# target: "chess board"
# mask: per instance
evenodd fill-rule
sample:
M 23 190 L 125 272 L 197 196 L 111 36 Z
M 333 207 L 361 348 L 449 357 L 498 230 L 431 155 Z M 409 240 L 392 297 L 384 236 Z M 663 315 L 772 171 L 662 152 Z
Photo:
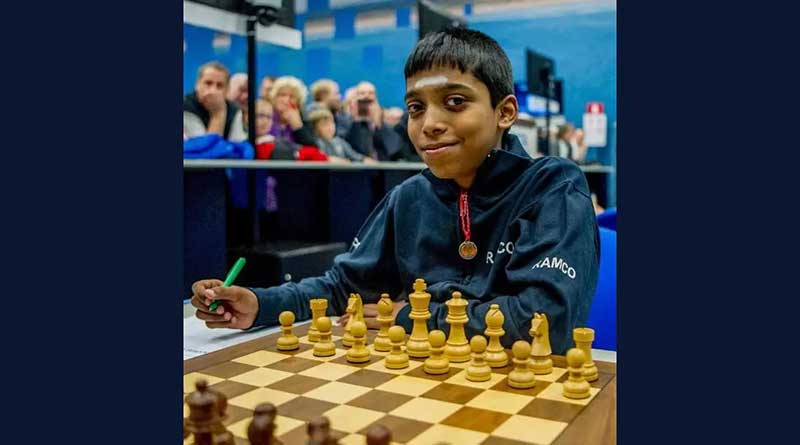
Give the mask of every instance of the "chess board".
M 430 445 L 616 444 L 616 364 L 596 361 L 600 378 L 591 384 L 591 398 L 580 400 L 567 399 L 562 394 L 562 382 L 568 378 L 564 356 L 552 356 L 554 367 L 552 374 L 539 376 L 534 388 L 523 390 L 508 387 L 506 377 L 513 367 L 495 368 L 488 382 L 470 382 L 465 377 L 466 363 L 451 363 L 450 371 L 443 375 L 428 375 L 423 370 L 423 359 L 411 359 L 409 368 L 394 370 L 386 369 L 382 360 L 388 353 L 373 351 L 371 344 L 377 332 L 368 330 L 368 342 L 371 354 L 369 363 L 351 364 L 346 359 L 347 348 L 342 346 L 343 328 L 336 326 L 333 331 L 337 354 L 330 357 L 314 357 L 306 335 L 307 325 L 294 328 L 294 333 L 300 337 L 300 349 L 293 351 L 277 351 L 277 333 L 185 361 L 184 366 L 184 395 L 195 390 L 195 380 L 205 378 L 210 386 L 228 396 L 227 419 L 223 422 L 235 438 L 237 445 L 249 444 L 246 431 L 256 404 L 272 402 L 278 410 L 276 436 L 286 445 L 306 445 L 306 423 L 316 416 L 324 415 L 330 419 L 332 429 L 342 445 L 364 445 L 366 432 L 372 425 L 383 424 L 392 431 L 393 444 Z M 184 401 L 184 417 L 188 417 L 188 407 Z M 191 436 L 183 444 L 193 444 Z

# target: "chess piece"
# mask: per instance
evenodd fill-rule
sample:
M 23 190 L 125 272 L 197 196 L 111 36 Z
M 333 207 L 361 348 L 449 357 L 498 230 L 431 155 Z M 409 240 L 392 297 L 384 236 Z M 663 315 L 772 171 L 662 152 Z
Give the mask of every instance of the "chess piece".
M 248 440 L 250 441 L 250 445 L 277 445 L 281 443 L 278 439 L 274 437 L 274 432 L 276 427 L 275 422 L 277 411 L 274 405 L 270 403 L 263 403 L 256 406 L 252 420 L 247 429 Z
M 486 363 L 493 368 L 505 367 L 508 363 L 508 356 L 499 339 L 506 333 L 502 328 L 504 321 L 504 315 L 500 310 L 498 304 L 492 304 L 485 317 L 485 322 L 487 327 L 484 334 L 490 339 L 486 350 L 485 359 Z
M 577 347 L 583 351 L 586 359 L 583 366 L 583 375 L 587 382 L 591 382 L 596 381 L 599 377 L 597 367 L 593 361 L 591 350 L 591 346 L 595 336 L 594 330 L 590 328 L 575 328 L 573 331 L 573 338 Z
M 440 330 L 433 330 L 429 332 L 430 353 L 430 357 L 425 360 L 423 369 L 426 373 L 435 375 L 448 373 L 450 365 L 449 361 L 444 354 L 444 349 L 446 338 L 445 333 Z
M 569 376 L 568 380 L 563 383 L 563 396 L 574 399 L 582 399 L 590 396 L 590 383 L 583 377 L 584 366 L 586 359 L 584 352 L 578 348 L 571 348 L 567 353 L 566 358 L 568 366 L 568 370 Z
M 297 336 L 292 333 L 292 326 L 295 320 L 295 315 L 290 311 L 282 311 L 279 316 L 279 321 L 281 325 L 282 334 L 277 341 L 277 349 L 283 351 L 295 350 L 299 348 L 299 340 Z
M 467 380 L 478 382 L 488 381 L 491 377 L 491 368 L 485 361 L 485 351 L 487 347 L 487 341 L 485 337 L 479 334 L 474 336 L 473 336 L 470 342 L 472 361 L 466 370 L 466 376 Z
M 355 321 L 355 311 L 356 307 L 355 300 L 355 294 L 351 293 L 348 299 L 348 303 L 346 309 L 346 313 L 349 315 L 347 323 L 345 324 L 344 333 L 342 340 L 342 344 L 348 347 L 352 346 L 353 342 L 353 338 L 351 332 L 352 323 Z
M 380 324 L 380 329 L 373 343 L 374 351 L 387 352 L 391 350 L 391 342 L 388 336 L 388 331 L 394 321 L 394 318 L 392 314 L 393 308 L 393 304 L 388 294 L 384 293 L 377 304 L 377 309 L 378 315 L 375 320 Z
M 320 416 L 312 419 L 307 426 L 308 441 L 307 442 L 308 445 L 328 445 L 331 441 L 331 437 L 330 422 L 328 418 L 324 416 Z
M 328 304 L 327 299 L 313 299 L 309 301 L 312 313 L 312 319 L 311 326 L 308 331 L 308 341 L 314 343 L 319 342 L 319 331 L 316 322 L 319 317 L 325 316 Z
M 348 304 L 346 311 L 350 316 L 345 326 L 345 332 L 342 339 L 342 343 L 344 346 L 351 347 L 353 346 L 353 336 L 351 332 L 352 323 L 356 321 L 365 322 L 363 314 L 363 303 L 360 295 L 353 292 L 348 300 Z
M 532 338 L 531 353 L 531 368 L 535 374 L 542 375 L 552 373 L 553 365 L 551 357 L 552 352 L 549 339 L 549 323 L 546 314 L 542 313 L 535 313 L 531 323 L 531 329 L 528 331 Z
M 508 386 L 519 389 L 527 389 L 535 386 L 535 374 L 530 368 L 530 352 L 531 348 L 530 344 L 523 340 L 517 340 L 512 347 L 514 369 L 508 374 Z
M 421 358 L 425 358 L 429 356 L 430 345 L 428 337 L 427 320 L 431 318 L 431 314 L 429 310 L 429 306 L 431 295 L 425 291 L 427 286 L 423 279 L 417 278 L 413 285 L 414 292 L 409 295 L 409 299 L 412 309 L 410 313 L 409 318 L 413 320 L 413 325 L 412 332 L 406 344 L 406 350 L 409 357 Z
M 378 424 L 369 429 L 366 436 L 366 441 L 367 445 L 389 445 L 392 439 L 391 432 L 386 426 Z
M 355 321 L 351 328 L 351 332 L 354 338 L 354 342 L 352 348 L 347 351 L 346 358 L 348 362 L 355 363 L 364 363 L 370 361 L 370 353 L 366 346 L 366 324 L 363 322 Z
M 313 356 L 324 357 L 335 355 L 335 345 L 331 339 L 332 334 L 331 329 L 332 328 L 330 318 L 326 316 L 322 316 L 317 321 L 317 326 L 319 330 L 320 340 L 314 344 L 313 351 Z
M 448 308 L 448 314 L 446 318 L 447 323 L 450 324 L 450 334 L 445 347 L 445 355 L 450 362 L 459 363 L 469 361 L 471 356 L 471 349 L 465 334 L 464 325 L 470 320 L 466 314 L 467 301 L 463 299 L 460 292 L 456 291 L 452 293 L 452 298 L 445 303 Z
M 216 445 L 235 445 L 235 440 L 232 433 L 225 428 L 223 423 L 227 418 L 227 396 L 223 393 L 212 388 L 208 388 L 209 392 L 216 397 L 216 406 L 218 411 L 220 422 L 215 427 L 213 442 Z
M 391 369 L 401 369 L 409 366 L 409 357 L 403 350 L 403 344 L 405 337 L 405 331 L 403 327 L 395 325 L 389 329 L 389 337 L 392 344 L 392 349 L 385 359 L 385 367 Z
M 206 380 L 200 378 L 196 383 L 196 391 L 187 396 L 186 401 L 190 410 L 189 417 L 184 424 L 189 433 L 194 434 L 194 444 L 199 445 L 234 445 L 233 435 L 225 428 L 222 422 L 226 416 L 227 398 L 221 393 L 209 388 Z
M 195 382 L 196 390 L 186 397 L 186 401 L 189 407 L 189 416 L 185 422 L 186 431 L 194 435 L 194 443 L 197 445 L 213 445 L 215 425 L 221 424 L 216 395 L 208 390 L 207 380 L 200 379 Z

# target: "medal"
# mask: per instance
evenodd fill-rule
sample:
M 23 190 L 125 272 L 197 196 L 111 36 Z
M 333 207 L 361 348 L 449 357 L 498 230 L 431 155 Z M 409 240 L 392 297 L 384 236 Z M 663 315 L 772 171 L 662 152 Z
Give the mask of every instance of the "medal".
M 466 260 L 470 260 L 474 258 L 477 254 L 477 246 L 471 241 L 465 241 L 460 244 L 459 249 L 459 254 L 462 258 Z
M 471 234 L 469 216 L 468 199 L 466 190 L 460 190 L 459 205 L 459 214 L 462 231 L 465 239 L 459 246 L 458 250 L 460 257 L 466 260 L 471 260 L 477 255 L 478 251 L 477 245 L 469 239 Z

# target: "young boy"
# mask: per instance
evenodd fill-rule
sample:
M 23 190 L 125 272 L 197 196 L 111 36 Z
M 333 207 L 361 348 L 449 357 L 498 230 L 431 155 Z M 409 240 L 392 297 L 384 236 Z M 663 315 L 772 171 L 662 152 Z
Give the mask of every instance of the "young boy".
M 317 139 L 317 145 L 323 153 L 327 155 L 330 161 L 335 162 L 348 162 L 352 161 L 357 162 L 373 163 L 378 162 L 371 158 L 355 151 L 347 141 L 335 135 L 336 129 L 333 113 L 325 108 L 319 108 L 309 113 L 309 118 L 314 134 Z
M 517 116 L 518 106 L 513 93 L 513 79 L 509 60 L 495 40 L 474 30 L 452 29 L 424 36 L 411 53 L 405 65 L 409 137 L 429 168 L 393 189 L 369 216 L 347 253 L 340 255 L 326 275 L 267 289 L 223 288 L 219 280 L 199 280 L 193 287 L 193 302 L 199 316 L 210 327 L 246 328 L 277 323 L 278 313 L 291 309 L 300 321 L 311 317 L 308 299 L 325 296 L 329 301 L 329 314 L 344 314 L 349 292 L 359 292 L 366 303 L 375 303 L 383 292 L 399 300 L 409 293 L 415 278 L 425 278 L 431 295 L 429 327 L 449 331 L 446 302 L 456 290 L 469 300 L 467 337 L 484 333 L 485 315 L 492 304 L 498 304 L 505 316 L 503 343 L 507 348 L 518 339 L 528 340 L 533 313 L 544 312 L 549 318 L 552 351 L 563 354 L 572 344 L 572 329 L 587 320 L 597 278 L 599 257 L 598 231 L 585 176 L 575 164 L 552 156 L 531 160 L 515 136 L 507 134 Z M 411 332 L 410 306 L 400 300 L 395 303 L 396 323 Z M 368 324 L 375 327 L 375 304 L 364 306 Z M 214 298 L 223 301 L 215 313 L 209 313 L 208 306 Z

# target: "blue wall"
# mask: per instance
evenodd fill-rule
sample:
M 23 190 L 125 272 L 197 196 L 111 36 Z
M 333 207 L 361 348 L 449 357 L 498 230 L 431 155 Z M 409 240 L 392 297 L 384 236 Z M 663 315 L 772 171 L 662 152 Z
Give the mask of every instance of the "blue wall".
M 607 10 L 599 12 L 577 13 L 519 19 L 473 17 L 470 27 L 484 32 L 498 40 L 509 55 L 514 73 L 515 81 L 525 81 L 525 48 L 528 47 L 555 59 L 557 77 L 565 79 L 565 107 L 567 120 L 582 126 L 582 114 L 588 101 L 600 101 L 605 104 L 609 125 L 616 121 L 616 10 Z M 304 49 L 297 51 L 259 43 L 259 76 L 293 74 L 308 84 L 321 77 L 330 77 L 338 80 L 343 90 L 363 79 L 369 80 L 376 84 L 380 100 L 384 106 L 402 106 L 405 87 L 402 70 L 405 59 L 417 40 L 417 28 L 402 27 L 351 37 L 304 41 Z M 193 87 L 197 68 L 207 60 L 218 59 L 233 71 L 246 71 L 246 45 L 243 37 L 233 36 L 230 50 L 224 53 L 215 53 L 211 45 L 214 32 L 184 24 L 184 32 L 187 48 L 184 59 L 184 89 L 189 92 Z M 589 159 L 613 164 L 615 135 L 610 131 L 610 148 L 590 151 Z M 340 31 L 336 33 L 347 36 L 353 33 Z

